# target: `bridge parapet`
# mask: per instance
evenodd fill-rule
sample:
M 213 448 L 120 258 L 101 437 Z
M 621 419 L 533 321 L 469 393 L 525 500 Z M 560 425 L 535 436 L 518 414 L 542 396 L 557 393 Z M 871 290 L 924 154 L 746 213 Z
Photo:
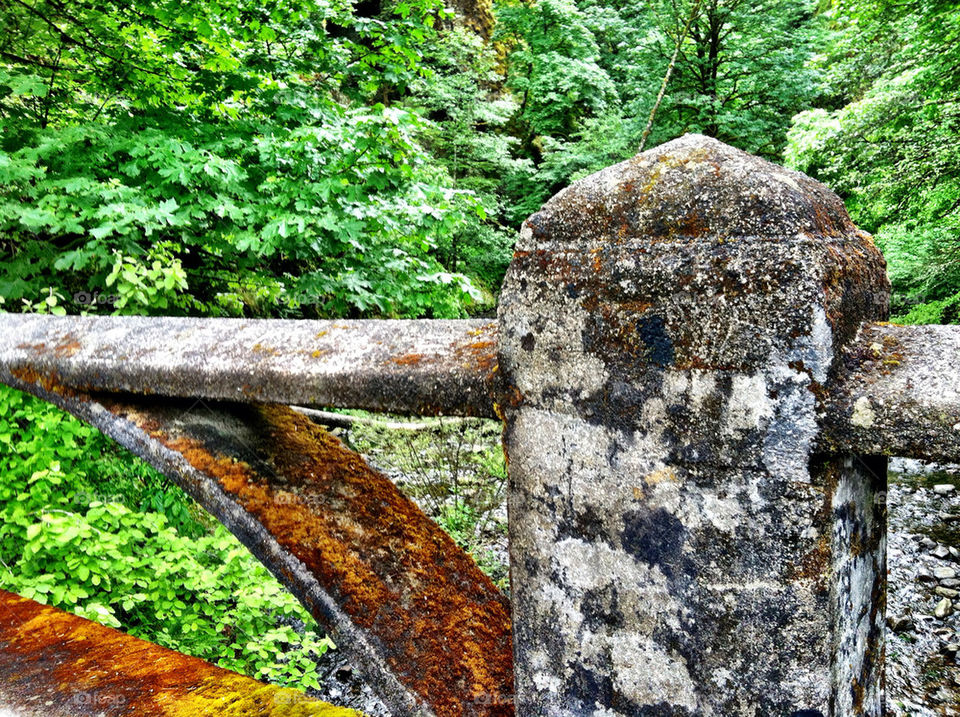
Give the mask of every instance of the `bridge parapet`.
M 503 715 L 514 713 L 511 668 L 516 670 L 516 713 L 523 715 L 880 715 L 885 579 L 885 454 L 960 461 L 960 327 L 901 327 L 885 324 L 889 290 L 882 258 L 868 236 L 852 225 L 840 200 L 822 185 L 707 138 L 690 135 L 575 183 L 526 222 L 504 287 L 498 321 L 320 322 L 1 316 L 0 380 L 55 402 L 101 428 L 175 478 L 243 540 L 334 631 L 396 714 Z M 262 402 L 503 418 L 509 467 L 512 636 L 504 599 L 426 518 L 383 522 L 375 514 L 392 487 L 366 474 L 347 452 L 327 450 L 310 481 L 281 467 L 313 461 L 327 441 L 288 410 Z M 337 552 L 383 584 L 383 609 L 367 606 L 368 590 L 338 571 Z M 328 479 L 345 462 L 375 488 L 350 501 Z M 450 555 L 447 561 L 410 562 L 419 541 Z M 204 399 L 204 416 L 183 414 L 195 397 Z M 324 554 L 318 538 L 332 535 L 341 542 Z M 296 447 L 282 441 L 282 425 L 298 434 Z M 225 470 L 225 464 L 245 466 L 243 480 Z M 428 623 L 434 643 L 416 638 Z
M 845 350 L 834 380 L 830 384 L 821 421 L 823 427 L 821 451 L 847 451 L 960 463 L 960 326 L 904 326 L 881 324 L 863 326 L 859 335 Z
M 496 322 L 476 320 L 356 320 L 319 321 L 124 317 L 57 317 L 23 314 L 3 316 L 4 341 L 0 346 L 0 374 L 9 381 L 38 374 L 86 391 L 126 392 L 175 397 L 328 406 L 431 415 L 441 414 L 494 417 L 491 385 L 496 364 Z

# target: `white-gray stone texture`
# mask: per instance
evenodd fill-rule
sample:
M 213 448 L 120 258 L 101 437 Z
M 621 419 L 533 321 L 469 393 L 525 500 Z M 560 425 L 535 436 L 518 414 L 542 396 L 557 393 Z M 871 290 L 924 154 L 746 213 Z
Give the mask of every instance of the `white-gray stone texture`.
M 883 259 L 868 236 L 853 226 L 839 198 L 815 181 L 701 136 L 687 136 L 579 181 L 556 196 L 525 223 L 501 298 L 499 367 L 510 474 L 510 536 L 518 715 L 792 716 L 879 715 L 884 586 L 884 519 L 882 502 L 873 499 L 885 487 L 885 459 L 816 455 L 818 411 L 838 353 L 864 322 L 885 319 L 889 294 Z

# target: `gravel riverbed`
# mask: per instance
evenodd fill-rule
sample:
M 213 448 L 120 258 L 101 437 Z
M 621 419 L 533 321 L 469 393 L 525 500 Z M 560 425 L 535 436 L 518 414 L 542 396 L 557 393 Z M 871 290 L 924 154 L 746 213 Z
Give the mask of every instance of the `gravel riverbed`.
M 888 497 L 888 550 L 887 659 L 886 678 L 887 714 L 893 716 L 927 717 L 937 715 L 960 716 L 960 672 L 956 656 L 960 648 L 960 466 L 943 466 L 896 459 L 891 464 Z

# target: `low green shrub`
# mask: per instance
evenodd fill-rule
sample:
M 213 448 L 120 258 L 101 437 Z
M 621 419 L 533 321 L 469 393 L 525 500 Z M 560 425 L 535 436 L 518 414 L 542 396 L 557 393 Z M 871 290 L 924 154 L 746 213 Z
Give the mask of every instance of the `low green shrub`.
M 164 477 L 90 427 L 46 403 L 0 385 L 0 587 L 230 669 L 285 686 L 317 689 L 316 661 L 333 643 L 316 632 L 317 625 L 307 612 L 232 535 Z

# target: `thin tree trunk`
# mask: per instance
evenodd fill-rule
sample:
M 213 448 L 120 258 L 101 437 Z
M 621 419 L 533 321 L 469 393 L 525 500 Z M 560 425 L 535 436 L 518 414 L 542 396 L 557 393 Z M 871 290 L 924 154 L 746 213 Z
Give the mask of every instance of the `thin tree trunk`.
M 640 142 L 639 152 L 643 152 L 650 133 L 651 133 L 656 114 L 663 99 L 669 81 L 675 66 L 676 61 L 682 44 L 686 38 L 695 19 L 699 12 L 701 0 L 696 0 L 692 8 L 684 28 L 676 43 L 675 49 L 662 82 L 659 92 L 654 105 L 652 109 Z

